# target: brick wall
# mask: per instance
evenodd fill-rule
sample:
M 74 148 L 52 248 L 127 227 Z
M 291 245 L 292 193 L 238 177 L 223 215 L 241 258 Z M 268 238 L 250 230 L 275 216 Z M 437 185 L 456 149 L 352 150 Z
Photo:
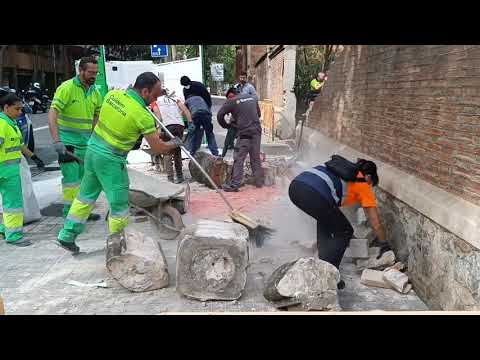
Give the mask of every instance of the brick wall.
M 254 74 L 254 79 L 253 83 L 256 89 L 257 94 L 260 100 L 262 100 L 266 98 L 268 98 L 268 94 L 267 67 L 267 63 L 266 61 L 262 61 L 259 65 L 255 67 Z
M 475 204 L 480 205 L 480 46 L 449 45 L 415 46 L 357 46 L 347 46 L 331 67 L 326 85 L 322 94 L 315 102 L 308 125 L 345 144 L 397 167 Z

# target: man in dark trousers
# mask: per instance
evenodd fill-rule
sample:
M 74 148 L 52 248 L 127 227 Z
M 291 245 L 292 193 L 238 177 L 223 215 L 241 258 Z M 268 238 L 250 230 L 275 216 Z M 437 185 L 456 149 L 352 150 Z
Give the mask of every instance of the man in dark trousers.
M 211 113 L 212 101 L 211 96 L 206 88 L 203 83 L 197 81 L 193 81 L 187 76 L 182 76 L 180 80 L 180 84 L 184 87 L 183 90 L 184 100 L 192 96 L 200 96 L 204 100 L 208 107 L 208 109 Z M 188 128 L 188 132 L 186 141 L 186 145 L 187 149 L 191 152 L 194 147 L 194 137 L 200 137 L 200 142 L 204 135 L 204 128 L 196 129 L 194 124 L 195 123 L 191 122 Z
M 234 158 L 233 171 L 230 183 L 223 186 L 223 190 L 229 192 L 236 192 L 241 185 L 243 177 L 244 164 L 247 154 L 249 154 L 255 184 L 257 188 L 262 188 L 264 180 L 260 157 L 261 136 L 262 134 L 260 120 L 261 113 L 256 96 L 243 94 L 239 94 L 231 99 L 227 100 L 218 112 L 217 119 L 220 125 L 224 128 L 229 128 L 233 126 L 237 129 L 237 140 L 234 149 Z M 232 114 L 232 121 L 230 124 L 225 121 L 225 115 Z
M 234 148 L 235 139 L 237 135 L 237 131 L 235 127 L 233 126 L 232 126 L 228 128 L 227 134 L 224 142 L 224 146 L 221 157 L 225 157 L 227 153 L 227 151 Z M 234 98 L 237 94 L 237 90 L 235 88 L 231 88 L 227 91 L 226 96 L 226 98 L 230 100 Z M 231 120 L 228 122 L 230 123 L 233 121 Z

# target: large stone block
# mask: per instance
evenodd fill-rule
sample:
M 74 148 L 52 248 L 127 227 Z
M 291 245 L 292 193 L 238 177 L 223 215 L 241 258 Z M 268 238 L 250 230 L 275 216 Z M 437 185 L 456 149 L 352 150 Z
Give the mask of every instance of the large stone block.
M 176 285 L 177 291 L 184 296 L 202 301 L 213 300 L 235 300 L 240 298 L 245 287 L 247 274 L 246 270 L 248 263 L 248 230 L 240 224 L 206 220 L 200 220 L 199 222 L 188 227 L 182 232 L 177 250 Z
M 340 275 L 338 270 L 332 265 L 326 262 L 313 257 L 299 259 L 281 266 L 274 271 L 266 283 L 264 293 L 264 297 L 278 308 L 294 306 L 304 310 L 341 310 L 337 296 L 337 284 L 340 280 Z
M 121 232 L 109 236 L 107 240 L 106 262 L 108 273 L 124 287 L 129 290 L 135 292 L 141 292 L 154 290 L 166 287 L 169 283 L 168 265 L 163 252 L 158 242 L 142 233 L 128 227 Z

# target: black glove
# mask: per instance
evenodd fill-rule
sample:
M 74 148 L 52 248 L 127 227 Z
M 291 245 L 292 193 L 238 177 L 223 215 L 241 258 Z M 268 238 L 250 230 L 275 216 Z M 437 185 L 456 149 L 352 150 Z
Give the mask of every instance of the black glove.
M 58 157 L 59 164 L 60 163 L 65 163 L 74 162 L 78 162 L 77 159 L 76 159 L 68 154 L 69 153 L 61 154 L 59 152 Z M 65 146 L 66 151 L 70 152 L 70 153 L 74 154 L 74 147 L 70 145 L 66 145 L 68 146 Z
M 376 237 L 372 243 L 373 247 L 378 247 L 380 248 L 380 252 L 378 256 L 377 255 L 377 259 L 380 259 L 385 252 L 392 250 L 390 244 L 386 241 L 379 241 L 377 237 Z
M 35 162 L 37 166 L 38 169 L 41 169 L 45 167 L 45 165 L 43 161 L 34 154 L 31 158 L 31 160 Z

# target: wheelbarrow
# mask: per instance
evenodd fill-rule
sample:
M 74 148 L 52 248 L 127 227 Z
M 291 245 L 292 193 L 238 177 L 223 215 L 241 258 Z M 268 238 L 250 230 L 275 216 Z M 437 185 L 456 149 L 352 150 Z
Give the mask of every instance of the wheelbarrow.
M 129 169 L 130 186 L 129 195 L 129 202 L 131 207 L 138 212 L 147 214 L 156 227 L 162 239 L 171 240 L 176 238 L 184 228 L 183 220 L 181 215 L 187 212 L 190 199 L 190 187 L 188 182 L 183 184 L 176 184 L 143 174 L 133 169 Z

